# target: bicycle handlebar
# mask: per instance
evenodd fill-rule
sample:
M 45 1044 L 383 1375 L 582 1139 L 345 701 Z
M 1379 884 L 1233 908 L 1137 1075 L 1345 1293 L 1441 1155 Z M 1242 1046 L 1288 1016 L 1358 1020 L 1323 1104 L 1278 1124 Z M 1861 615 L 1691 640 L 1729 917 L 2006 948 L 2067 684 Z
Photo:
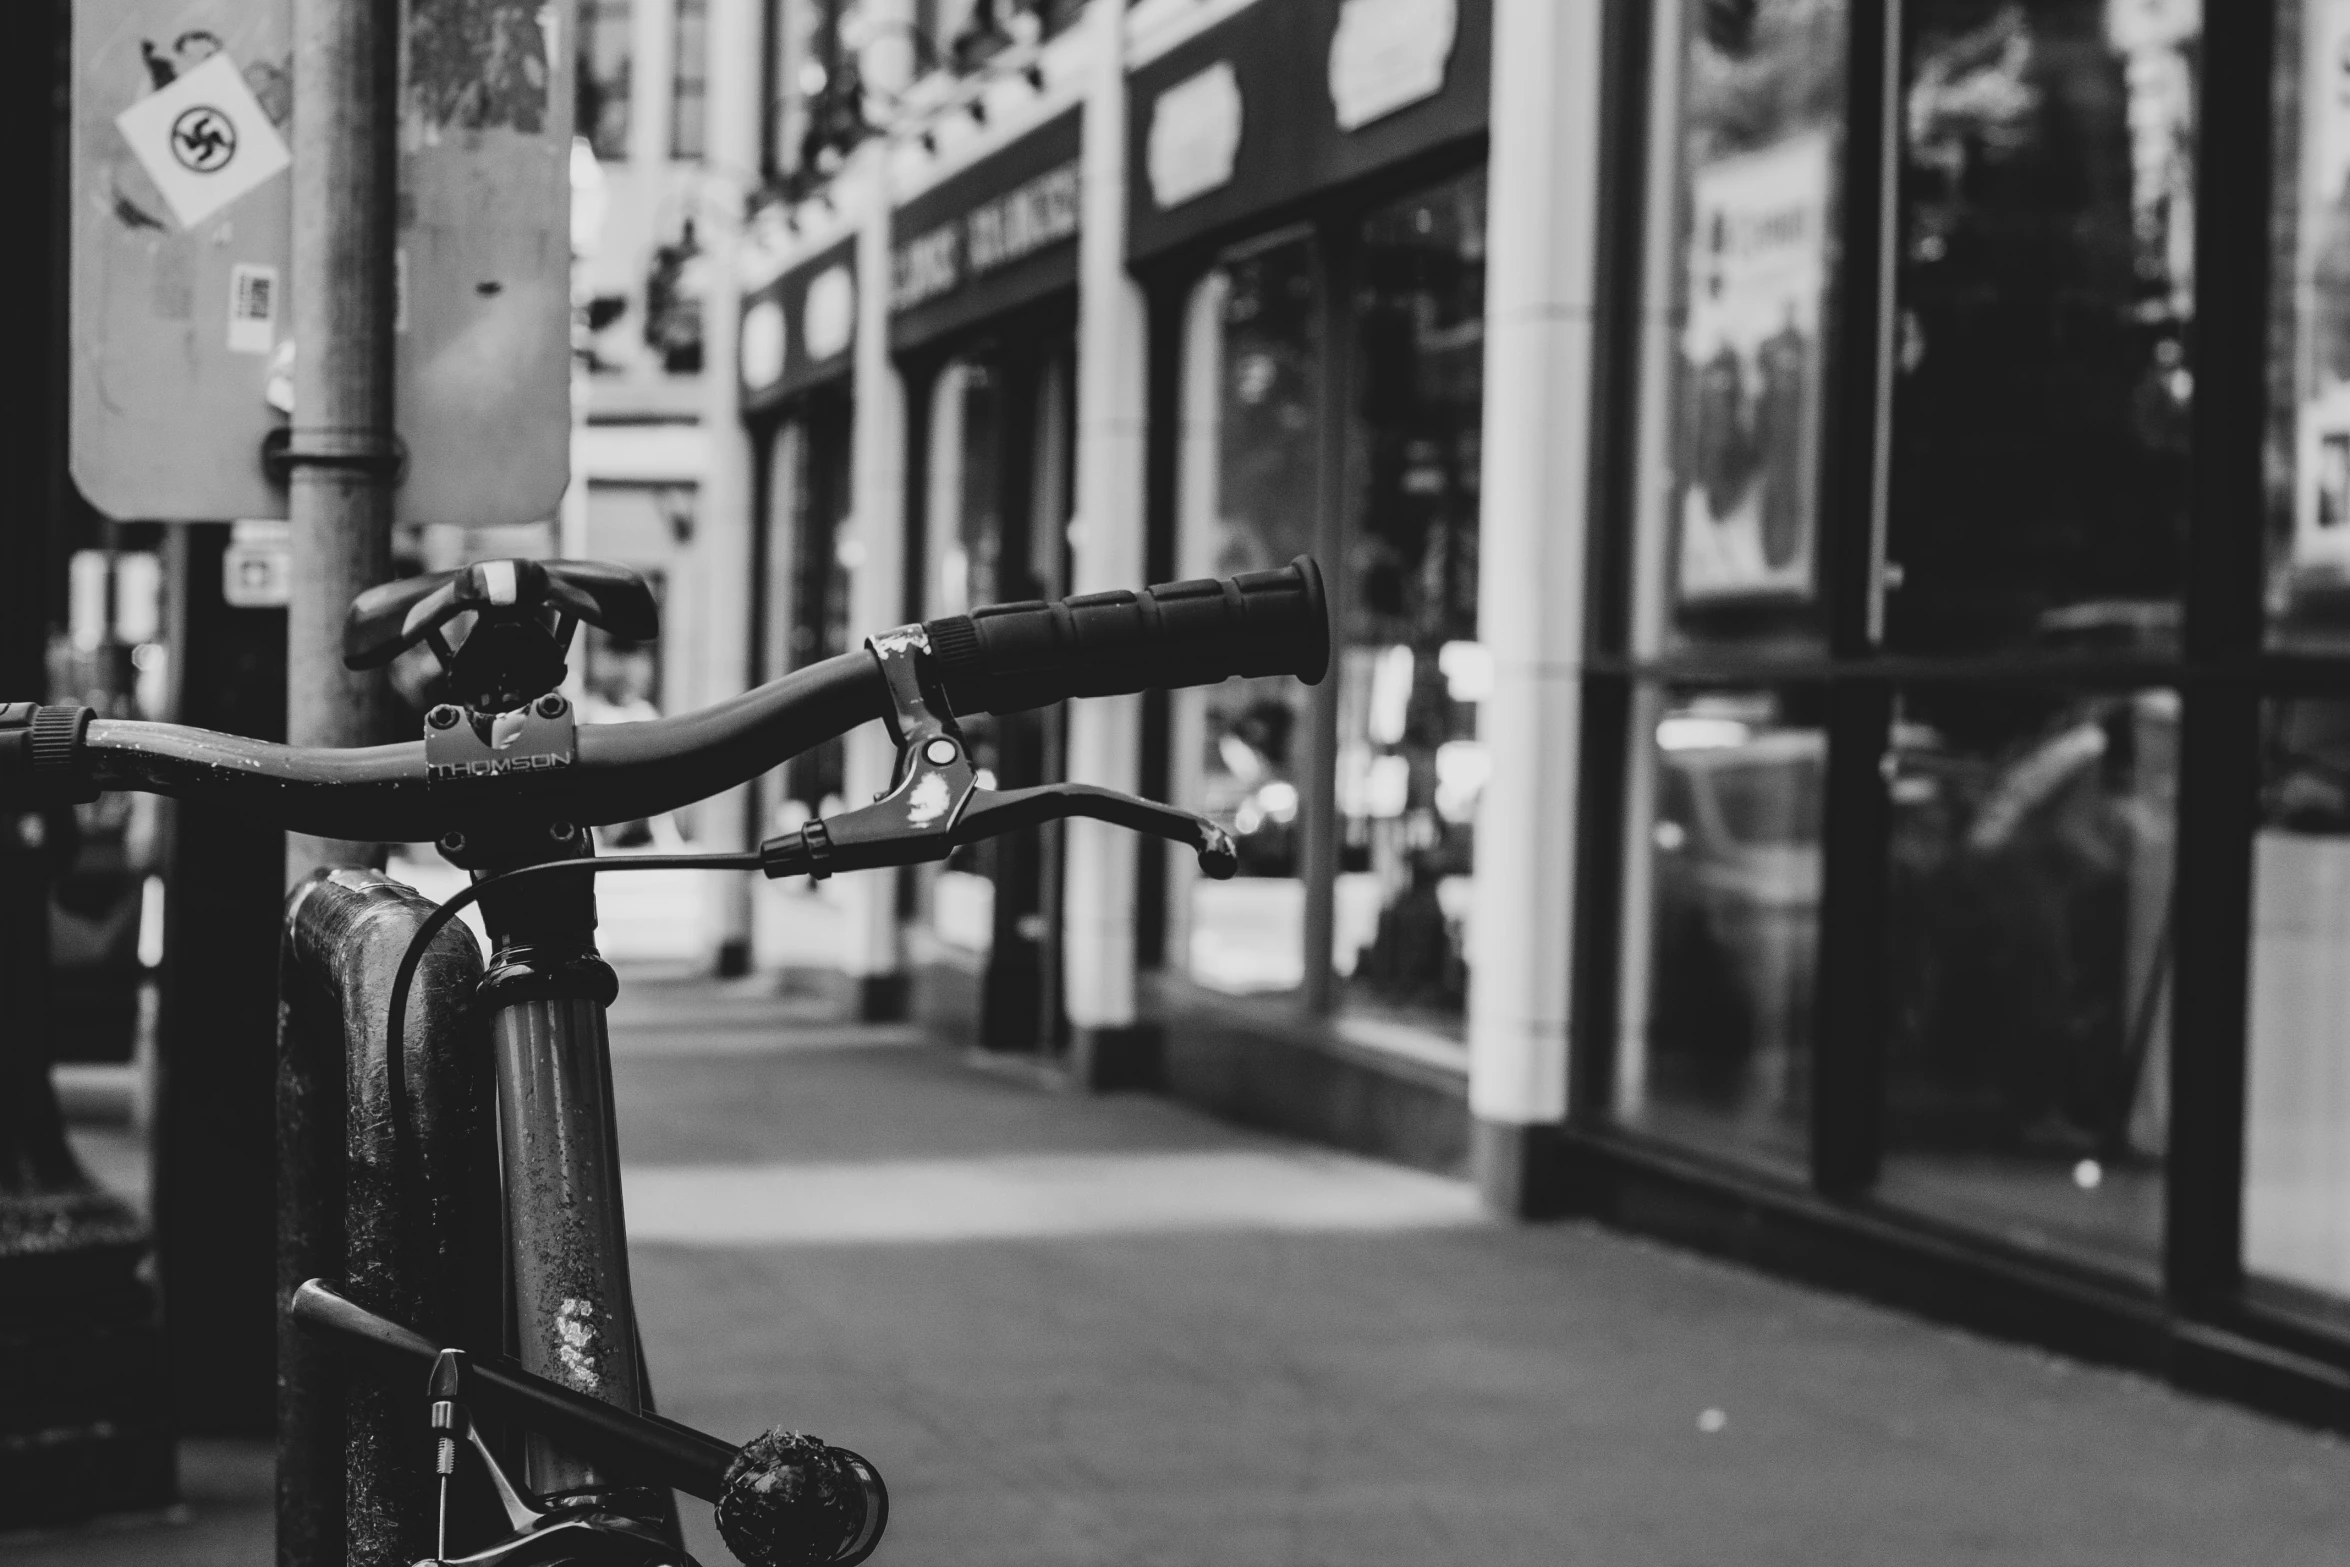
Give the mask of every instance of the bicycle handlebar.
M 85 799 L 102 790 L 135 790 L 245 809 L 286 830 L 358 841 L 426 842 L 467 814 L 526 807 L 591 827 L 659 814 L 723 792 L 892 709 L 889 689 L 870 650 L 833 657 L 695 713 L 638 722 L 579 726 L 573 764 L 543 771 L 429 782 L 423 741 L 347 749 L 300 748 L 173 724 L 91 718 L 86 709 L 0 704 L 0 799 Z M 1313 684 L 1327 668 L 1328 638 L 1321 580 L 1310 558 L 1283 570 L 1042 603 L 997 606 L 929 623 L 926 673 L 958 712 L 1008 712 L 1061 700 L 1221 681 L 1231 675 L 1295 674 Z
M 87 725 L 75 779 L 99 790 L 127 789 L 250 809 L 289 831 L 356 840 L 411 842 L 433 839 L 468 807 L 526 803 L 589 827 L 630 820 L 682 807 L 748 780 L 807 748 L 886 712 L 887 691 L 867 652 L 840 655 L 693 714 L 637 722 L 580 726 L 575 764 L 555 771 L 429 783 L 422 741 L 349 749 L 301 748 L 170 724 L 100 719 Z
M 1236 676 L 1296 676 L 1311 686 L 1324 678 L 1330 654 L 1324 586 L 1313 559 L 1301 555 L 1284 569 L 1068 598 L 1057 603 L 1030 602 L 994 606 L 926 623 L 938 682 L 956 713 L 1007 713 L 1049 705 L 1069 698 L 1130 694 L 1149 689 L 1211 684 Z

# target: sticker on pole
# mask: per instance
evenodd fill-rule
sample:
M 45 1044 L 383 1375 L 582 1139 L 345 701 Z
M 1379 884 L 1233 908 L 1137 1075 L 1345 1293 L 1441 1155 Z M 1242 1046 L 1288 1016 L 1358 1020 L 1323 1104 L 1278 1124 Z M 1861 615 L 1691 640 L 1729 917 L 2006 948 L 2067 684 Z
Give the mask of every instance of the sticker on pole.
M 226 52 L 217 54 L 121 113 L 115 123 L 183 227 L 191 228 L 286 169 L 291 161 L 286 145 Z

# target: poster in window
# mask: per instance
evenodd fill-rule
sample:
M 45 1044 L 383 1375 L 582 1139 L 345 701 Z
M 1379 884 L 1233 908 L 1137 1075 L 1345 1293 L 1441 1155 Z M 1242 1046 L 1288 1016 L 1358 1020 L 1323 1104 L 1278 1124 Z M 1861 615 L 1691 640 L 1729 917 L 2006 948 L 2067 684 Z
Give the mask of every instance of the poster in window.
M 2296 293 L 2306 315 L 2295 338 L 2298 460 L 2291 559 L 2298 586 L 2332 588 L 2350 580 L 2350 0 L 2322 0 L 2306 13 L 2304 113 Z
M 1683 340 L 1678 588 L 1683 605 L 1808 598 L 1814 591 L 1822 371 L 1819 327 L 1825 290 L 1833 143 L 1827 132 L 1806 132 L 1764 148 L 1716 160 L 1693 171 L 1693 221 L 1687 248 L 1688 308 Z

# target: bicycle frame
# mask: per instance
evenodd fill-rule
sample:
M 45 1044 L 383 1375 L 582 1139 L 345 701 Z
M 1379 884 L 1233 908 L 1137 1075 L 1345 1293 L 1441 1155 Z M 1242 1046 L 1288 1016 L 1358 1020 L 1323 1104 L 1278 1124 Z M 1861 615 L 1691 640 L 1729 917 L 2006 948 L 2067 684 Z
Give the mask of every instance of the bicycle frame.
M 486 971 L 468 933 L 445 929 L 424 960 L 397 1063 L 386 1056 L 385 998 L 404 949 L 434 905 L 380 872 L 324 871 L 289 898 L 282 966 L 279 1512 L 281 1560 L 409 1563 L 432 1557 L 433 1474 L 417 1439 L 416 1399 L 380 1378 L 346 1375 L 336 1354 L 283 1318 L 284 1304 L 306 1278 L 337 1277 L 353 1302 L 446 1340 L 507 1345 L 524 1370 L 633 1414 L 651 1413 L 625 1249 L 605 1009 L 618 987 L 593 947 L 593 880 L 559 877 L 487 904 L 495 951 Z M 526 1485 L 541 1496 L 596 1503 L 676 1538 L 675 1508 L 666 1493 L 622 1483 L 592 1460 L 531 1431 L 519 1443 Z M 494 1123 L 497 1158 L 485 1158 Z
M 490 1021 L 505 1226 L 504 1272 L 515 1357 L 525 1370 L 634 1413 L 649 1413 L 650 1400 L 629 1278 L 606 1013 L 619 983 L 594 946 L 596 908 L 593 878 L 564 876 L 483 898 L 494 951 L 477 996 Z M 534 1433 L 526 1444 L 525 1483 L 543 1498 L 599 1493 L 613 1488 L 614 1477 Z

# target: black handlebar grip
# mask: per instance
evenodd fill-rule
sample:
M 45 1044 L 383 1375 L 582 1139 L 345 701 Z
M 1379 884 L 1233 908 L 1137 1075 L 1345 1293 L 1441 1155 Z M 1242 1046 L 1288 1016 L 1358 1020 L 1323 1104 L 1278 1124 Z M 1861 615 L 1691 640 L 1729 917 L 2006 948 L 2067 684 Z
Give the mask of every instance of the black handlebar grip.
M 1214 684 L 1235 676 L 1292 676 L 1317 685 L 1328 669 L 1330 643 L 1326 602 L 1320 571 L 1310 556 L 1300 556 L 1284 569 L 1072 597 L 1056 603 L 1032 602 L 992 606 L 926 623 L 934 677 L 955 712 L 1000 714 L 1046 706 L 1068 698 L 1127 694 L 1152 689 Z
M 94 714 L 87 707 L 10 703 L 0 705 L 0 801 L 35 804 L 87 803 L 98 798 L 84 764 L 84 738 Z

